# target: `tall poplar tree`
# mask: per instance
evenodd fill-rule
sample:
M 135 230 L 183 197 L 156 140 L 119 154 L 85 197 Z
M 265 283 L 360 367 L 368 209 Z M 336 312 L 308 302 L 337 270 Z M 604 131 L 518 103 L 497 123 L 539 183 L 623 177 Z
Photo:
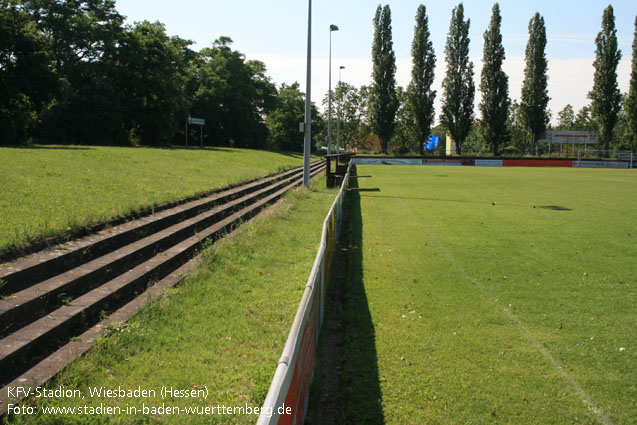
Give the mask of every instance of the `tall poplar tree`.
M 613 131 L 616 124 L 621 107 L 621 94 L 618 87 L 617 76 L 617 69 L 621 56 L 621 52 L 618 48 L 617 41 L 617 34 L 613 9 L 610 4 L 603 12 L 602 27 L 596 38 L 596 58 L 594 62 L 595 71 L 593 88 L 589 95 L 591 102 L 593 117 L 597 124 L 601 142 L 605 149 L 609 149 Z
M 635 26 L 634 37 L 632 48 L 632 69 L 628 97 L 626 101 L 626 110 L 629 128 L 632 138 L 632 143 L 633 151 L 637 149 L 637 17 L 636 15 L 634 26 Z
M 391 20 L 391 11 L 388 4 L 383 7 L 379 4 L 374 19 L 374 26 L 375 30 L 372 50 L 373 70 L 373 82 L 370 95 L 370 123 L 375 134 L 379 137 L 383 153 L 387 153 L 388 143 L 394 132 L 396 124 L 395 117 L 399 105 L 396 93 L 396 86 L 395 75 L 396 71 L 395 54 L 393 48 Z
M 415 126 L 415 131 L 421 156 L 424 152 L 423 144 L 428 138 L 435 115 L 434 103 L 436 91 L 431 89 L 434 80 L 435 62 L 435 55 L 428 25 L 428 19 L 425 6 L 421 4 L 417 11 L 414 38 L 412 45 L 412 79 L 407 90 L 408 109 L 413 118 Z
M 453 11 L 445 49 L 447 66 L 446 76 L 443 82 L 443 102 L 442 113 L 440 117 L 441 122 L 456 143 L 456 150 L 458 154 L 462 154 L 462 146 L 472 127 L 474 116 L 474 103 L 475 91 L 473 63 L 469 59 L 469 35 L 470 19 L 464 20 L 464 9 L 461 2 Z
M 480 89 L 482 93 L 482 100 L 479 106 L 482 116 L 482 130 L 484 139 L 491 144 L 494 155 L 498 155 L 499 147 L 506 141 L 508 112 L 510 102 L 508 90 L 508 77 L 502 68 L 505 55 L 500 28 L 501 24 L 501 18 L 499 4 L 494 3 L 490 25 L 484 35 L 483 66 L 481 76 Z
M 548 66 L 545 51 L 547 39 L 544 18 L 537 12 L 529 23 L 529 40 L 526 47 L 526 65 L 524 73 L 524 80 L 522 88 L 520 110 L 525 125 L 532 136 L 531 141 L 531 153 L 535 155 L 535 144 L 544 132 L 549 121 L 549 115 L 547 109 L 548 102 L 550 98 L 548 94 L 548 78 L 547 74 Z

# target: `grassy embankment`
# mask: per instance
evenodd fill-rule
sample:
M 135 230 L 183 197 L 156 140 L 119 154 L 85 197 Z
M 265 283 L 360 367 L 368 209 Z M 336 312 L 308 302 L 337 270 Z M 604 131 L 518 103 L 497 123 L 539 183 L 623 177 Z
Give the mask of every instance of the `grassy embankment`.
M 293 191 L 265 215 L 243 225 L 229 238 L 223 240 L 205 251 L 202 267 L 178 287 L 133 318 L 130 323 L 115 327 L 113 334 L 103 339 L 84 357 L 73 363 L 53 382 L 47 384 L 47 388 L 79 389 L 85 398 L 58 398 L 31 400 L 29 404 L 39 407 L 98 407 L 102 404 L 123 409 L 120 415 L 34 416 L 13 416 L 9 422 L 42 424 L 69 423 L 231 423 L 254 424 L 256 415 L 229 414 L 201 415 L 131 415 L 124 413 L 128 405 L 141 410 L 142 406 L 197 407 L 215 406 L 260 408 L 268 389 L 297 309 L 318 248 L 323 221 L 338 191 L 325 189 L 325 177 L 314 180 L 312 192 L 302 189 Z M 89 388 L 103 387 L 110 389 L 141 390 L 155 390 L 155 397 L 90 397 Z M 161 399 L 161 386 L 184 390 L 208 389 L 208 397 Z
M 188 149 L 169 149 L 63 146 L 36 146 L 29 148 L 0 148 L 0 255 L 8 250 L 22 247 L 29 243 L 66 232 L 77 233 L 88 226 L 161 204 L 289 168 L 302 165 L 302 155 L 222 148 Z
M 358 189 L 353 189 L 350 228 L 350 269 L 348 309 L 341 314 L 351 334 L 345 332 L 344 388 L 340 396 L 343 423 L 434 424 L 550 424 L 637 423 L 635 404 L 637 397 L 637 211 L 637 175 L 631 170 L 600 170 L 511 168 L 358 166 Z

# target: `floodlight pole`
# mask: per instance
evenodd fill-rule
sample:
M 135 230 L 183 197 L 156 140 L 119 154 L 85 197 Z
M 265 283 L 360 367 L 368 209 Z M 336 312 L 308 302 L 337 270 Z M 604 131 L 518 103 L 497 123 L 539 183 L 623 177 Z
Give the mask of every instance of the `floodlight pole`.
M 328 99 L 328 155 L 332 154 L 331 153 L 331 137 L 332 132 L 331 130 L 332 108 L 331 93 L 332 95 L 331 86 L 331 73 L 332 69 L 331 62 L 331 48 L 332 32 L 339 30 L 338 26 L 332 24 L 330 27 L 329 55 L 329 76 Z
M 307 53 L 307 65 L 306 88 L 306 96 L 304 128 L 304 158 L 303 181 L 304 185 L 308 188 L 310 187 L 310 164 L 311 142 L 311 37 L 312 15 L 312 1 L 308 0 L 308 30 Z
M 340 86 L 341 90 L 339 93 L 338 101 L 337 122 L 337 149 L 336 153 L 339 154 L 340 152 L 340 142 L 342 113 L 342 94 L 343 89 L 341 86 L 341 71 L 346 68 L 343 66 L 339 66 L 339 82 L 337 86 L 337 91 Z

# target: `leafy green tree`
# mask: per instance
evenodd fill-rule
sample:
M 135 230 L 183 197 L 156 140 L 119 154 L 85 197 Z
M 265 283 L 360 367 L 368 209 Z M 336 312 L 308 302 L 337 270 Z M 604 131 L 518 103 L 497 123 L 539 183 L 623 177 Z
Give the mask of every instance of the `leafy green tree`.
M 414 119 L 415 115 L 410 109 L 411 106 L 409 102 L 408 94 L 401 86 L 397 86 L 397 98 L 399 103 L 399 107 L 396 114 L 396 126 L 392 143 L 398 154 L 405 154 L 410 152 L 419 150 L 417 144 L 421 145 L 416 124 Z
M 420 4 L 417 12 L 412 49 L 412 78 L 407 90 L 408 111 L 413 118 L 416 141 L 418 143 L 420 155 L 424 154 L 423 145 L 429 136 L 435 115 L 434 102 L 437 91 L 430 89 L 434 81 L 435 62 L 435 55 L 428 25 L 428 19 L 425 6 Z
M 371 88 L 370 86 L 362 85 L 358 91 L 359 96 L 358 98 L 359 102 L 358 107 L 358 115 L 360 119 L 358 128 L 357 139 L 357 148 L 367 149 L 371 146 L 373 138 L 373 133 L 370 121 L 370 108 Z
M 125 125 L 123 130 L 126 137 L 146 145 L 166 145 L 173 141 L 173 137 L 182 131 L 189 106 L 186 90 L 187 69 L 189 62 L 188 58 L 193 59 L 194 53 L 188 48 L 193 42 L 176 37 L 169 37 L 166 33 L 164 25 L 158 22 L 153 23 L 145 21 L 128 28 L 123 35 L 116 55 L 113 59 L 112 67 L 122 99 L 120 101 L 123 121 Z
M 574 121 L 573 130 L 580 131 L 589 131 L 591 132 L 596 131 L 596 126 L 591 115 L 591 110 L 590 106 L 583 106 L 578 112 L 575 117 Z
M 469 59 L 469 35 L 470 19 L 464 20 L 464 9 L 461 2 L 453 11 L 445 49 L 447 66 L 447 70 L 443 85 L 443 100 L 442 113 L 440 117 L 441 122 L 448 131 L 455 142 L 457 153 L 462 155 L 462 145 L 471 131 L 474 118 L 474 108 L 475 86 L 473 80 L 474 73 L 473 64 Z
M 305 95 L 300 91 L 298 81 L 290 85 L 283 84 L 279 90 L 276 99 L 275 106 L 268 114 L 266 118 L 266 122 L 269 132 L 270 141 L 269 147 L 274 150 L 278 150 L 298 152 L 303 152 L 304 146 L 303 133 L 299 132 L 299 123 L 304 122 L 305 106 Z M 316 119 L 319 115 L 317 108 L 312 104 L 312 129 L 313 139 L 320 133 L 321 121 Z
M 344 149 L 349 150 L 356 148 L 364 148 L 368 140 L 371 130 L 367 121 L 368 115 L 368 86 L 363 86 L 358 88 L 350 84 L 341 81 L 335 88 L 333 100 L 336 99 L 337 105 L 340 103 L 341 113 L 341 141 Z M 323 109 L 327 112 L 328 97 L 327 92 L 322 101 Z M 327 120 L 327 115 L 325 112 L 322 119 Z
M 502 68 L 505 55 L 500 29 L 501 25 L 501 18 L 499 4 L 494 3 L 490 25 L 484 36 L 483 66 L 481 76 L 480 89 L 482 93 L 482 100 L 479 106 L 482 114 L 481 127 L 482 139 L 492 146 L 494 156 L 498 155 L 500 146 L 507 140 L 507 121 L 510 102 L 508 90 L 508 77 Z
M 357 88 L 347 83 L 341 82 L 336 89 L 337 98 L 339 99 L 341 112 L 341 137 L 342 145 L 345 150 L 351 150 L 356 144 L 356 138 L 358 134 L 360 124 L 365 118 L 362 114 L 360 109 L 362 100 Z
M 121 39 L 123 18 L 115 9 L 115 2 L 111 0 L 86 0 L 66 1 L 44 0 L 24 0 L 22 4 L 25 11 L 29 13 L 32 21 L 48 42 L 50 51 L 55 64 L 54 69 L 59 78 L 60 93 L 40 115 L 41 124 L 36 135 L 41 142 L 87 144 L 110 143 L 121 120 L 118 90 L 106 62 L 105 58 L 114 55 Z
M 488 150 L 488 146 L 484 144 L 483 135 L 484 131 L 482 129 L 483 125 L 480 120 L 476 119 L 473 124 L 469 133 L 463 144 L 463 154 L 468 155 L 484 155 Z
M 528 144 L 529 134 L 523 119 L 520 106 L 517 101 L 513 101 L 509 108 L 509 117 L 507 122 L 509 138 L 507 147 L 503 151 L 502 153 L 519 155 L 524 154 Z
M 265 64 L 247 61 L 241 52 L 231 49 L 232 40 L 227 37 L 222 37 L 214 42 L 212 48 L 203 49 L 200 53 L 201 63 L 195 73 L 195 87 L 192 103 L 192 113 L 206 119 L 205 135 L 207 145 L 230 146 L 246 148 L 266 148 L 268 137 L 265 115 L 275 106 L 276 89 L 265 75 Z M 296 126 L 298 132 L 298 122 Z
M 563 108 L 563 110 L 558 113 L 558 123 L 557 130 L 574 130 L 575 124 L 575 113 L 572 105 L 568 104 Z
M 51 49 L 58 69 L 70 72 L 76 66 L 80 66 L 84 64 L 98 62 L 109 49 L 115 47 L 121 33 L 124 17 L 117 12 L 114 0 L 78 0 L 70 1 L 48 0 L 24 0 L 24 8 L 30 11 L 33 20 L 39 28 L 51 41 Z
M 0 144 L 25 142 L 31 133 L 37 141 L 46 143 L 99 144 L 136 144 L 159 145 L 178 142 L 184 140 L 184 125 L 189 114 L 206 118 L 206 142 L 211 144 L 258 148 L 267 146 L 269 133 L 264 118 L 276 105 L 276 88 L 267 75 L 265 65 L 258 61 L 247 61 L 241 53 L 230 49 L 231 40 L 224 36 L 210 48 L 197 53 L 190 49 L 191 41 L 167 35 L 163 24 L 144 21 L 130 26 L 123 26 L 124 17 L 115 10 L 115 0 L 0 0 Z
M 258 116 L 262 118 L 276 106 L 277 98 L 277 90 L 275 85 L 267 74 L 266 64 L 258 60 L 249 60 L 245 62 L 249 73 L 251 76 L 251 84 L 253 88 L 253 95 L 250 103 L 256 112 Z
M 522 89 L 520 108 L 523 120 L 531 136 L 531 144 L 530 148 L 531 154 L 535 155 L 536 141 L 542 136 L 549 122 L 549 115 L 547 109 L 548 102 L 550 98 L 548 94 L 548 78 L 547 74 L 548 66 L 545 51 L 547 39 L 544 18 L 537 12 L 529 23 L 529 40 L 526 47 L 526 64 Z
M 393 48 L 391 20 L 391 11 L 388 4 L 382 8 L 379 4 L 374 19 L 374 38 L 372 50 L 373 70 L 373 82 L 370 93 L 370 101 L 369 106 L 370 122 L 373 130 L 380 139 L 382 151 L 387 154 L 388 144 L 395 130 L 395 116 L 399 105 L 397 101 L 395 75 L 396 69 L 395 56 Z
M 48 43 L 31 21 L 30 16 L 13 1 L 0 0 L 0 145 L 13 145 L 27 142 L 30 128 L 37 122 L 37 117 L 45 105 L 54 97 L 58 88 L 57 77 L 51 67 L 51 59 L 48 49 Z
M 370 121 L 370 117 L 369 108 L 371 87 L 364 85 L 352 91 L 350 95 L 345 97 L 344 110 L 345 121 L 351 122 L 352 130 L 352 138 L 349 146 L 353 149 L 367 149 L 371 148 L 373 137 L 373 133 Z
M 291 85 L 283 84 L 278 92 L 276 107 L 270 112 L 266 118 L 266 123 L 269 130 L 270 140 L 270 147 L 274 150 L 296 151 L 300 152 L 303 151 L 303 133 L 299 132 L 299 124 L 304 121 L 305 106 L 304 95 L 299 89 L 299 84 L 296 82 Z
M 635 28 L 632 49 L 632 66 L 629 91 L 625 106 L 627 118 L 627 129 L 632 141 L 632 150 L 637 152 L 637 17 L 636 15 L 634 26 Z
M 620 103 L 621 107 L 618 113 L 617 122 L 613 130 L 612 140 L 614 140 L 614 147 L 619 150 L 632 150 L 633 141 L 631 129 L 629 129 L 628 114 L 628 93 L 622 94 Z
M 621 52 L 617 46 L 617 33 L 613 9 L 610 4 L 603 12 L 602 27 L 596 38 L 596 58 L 594 62 L 595 71 L 593 89 L 588 95 L 592 102 L 592 114 L 598 126 L 601 144 L 608 150 L 621 107 L 621 94 L 618 87 L 617 76 L 617 67 L 621 58 Z

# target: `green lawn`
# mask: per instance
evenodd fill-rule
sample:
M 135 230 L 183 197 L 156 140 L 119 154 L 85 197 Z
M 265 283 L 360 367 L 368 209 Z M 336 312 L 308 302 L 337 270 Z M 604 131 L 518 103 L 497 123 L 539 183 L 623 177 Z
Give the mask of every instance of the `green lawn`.
M 637 424 L 637 230 L 637 173 L 632 170 L 386 166 L 358 166 L 358 186 L 353 189 L 350 228 L 350 309 L 344 317 L 353 329 L 345 372 L 349 386 L 343 394 L 347 423 L 431 424 Z
M 68 389 L 80 389 L 87 399 L 40 399 L 29 402 L 37 407 L 108 406 L 158 406 L 201 407 L 223 405 L 227 407 L 261 407 L 266 395 L 298 306 L 319 245 L 323 221 L 338 191 L 325 189 L 325 177 L 314 180 L 312 191 L 301 189 L 289 193 L 284 200 L 263 216 L 245 224 L 231 237 L 221 241 L 205 252 L 203 266 L 176 289 L 139 314 L 109 337 L 103 339 L 83 358 L 75 362 L 46 387 L 52 389 L 62 386 Z M 230 423 L 253 424 L 258 417 L 251 415 L 182 415 L 141 415 L 15 416 L 8 422 L 41 424 L 70 423 Z M 127 390 L 143 389 L 156 391 L 156 396 L 148 398 L 123 398 L 89 397 L 89 387 L 102 387 L 117 390 L 119 386 Z M 159 392 L 163 386 L 187 390 L 208 388 L 208 397 L 162 399 Z
M 149 207 L 289 168 L 302 165 L 302 155 L 225 148 L 177 149 L 58 146 L 36 146 L 29 148 L 0 148 L 0 252 L 21 247 L 30 242 L 68 231 L 76 232 L 87 226 Z

